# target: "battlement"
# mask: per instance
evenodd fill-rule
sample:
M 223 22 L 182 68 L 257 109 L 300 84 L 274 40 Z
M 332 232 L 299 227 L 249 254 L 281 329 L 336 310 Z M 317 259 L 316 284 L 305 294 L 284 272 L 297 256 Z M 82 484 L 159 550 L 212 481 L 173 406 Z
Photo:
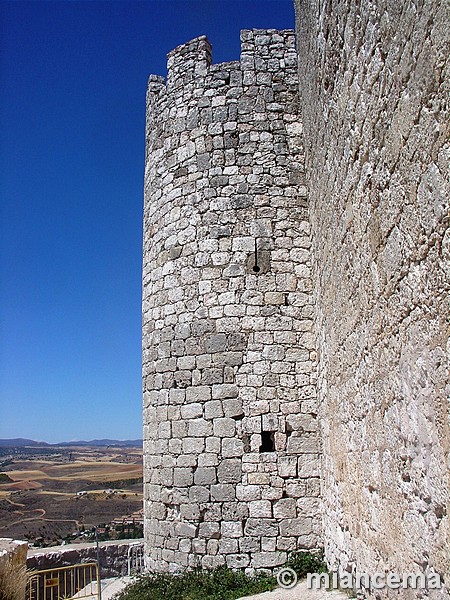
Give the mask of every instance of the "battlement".
M 224 62 L 213 65 L 212 60 L 212 48 L 211 44 L 206 36 L 200 36 L 178 46 L 167 55 L 167 66 L 168 70 L 167 83 L 167 89 L 172 90 L 193 82 L 202 85 L 209 74 L 222 70 L 231 69 L 239 69 L 244 72 L 267 71 L 282 71 L 286 69 L 296 69 L 295 34 L 293 30 L 255 29 L 241 31 L 241 53 L 239 61 Z M 162 77 L 150 74 L 148 92 L 159 92 L 164 81 Z
M 204 77 L 208 69 L 212 62 L 212 48 L 210 43 L 206 36 L 201 36 L 179 46 L 169 53 L 167 62 L 168 70 L 168 77 L 167 81 L 168 87 L 176 87 L 187 84 L 188 82 L 197 77 Z

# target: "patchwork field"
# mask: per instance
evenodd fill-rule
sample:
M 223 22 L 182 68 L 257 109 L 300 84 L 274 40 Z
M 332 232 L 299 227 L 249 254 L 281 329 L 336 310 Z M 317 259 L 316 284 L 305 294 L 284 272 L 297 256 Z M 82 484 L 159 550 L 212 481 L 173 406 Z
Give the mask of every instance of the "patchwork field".
M 40 544 L 48 545 L 59 542 L 69 535 L 96 526 L 105 525 L 120 517 L 132 514 L 142 508 L 142 450 L 138 448 L 97 448 L 64 448 L 52 455 L 40 455 L 37 448 L 28 456 L 21 453 L 7 457 L 0 469 L 0 537 L 11 537 L 33 541 L 39 540 Z

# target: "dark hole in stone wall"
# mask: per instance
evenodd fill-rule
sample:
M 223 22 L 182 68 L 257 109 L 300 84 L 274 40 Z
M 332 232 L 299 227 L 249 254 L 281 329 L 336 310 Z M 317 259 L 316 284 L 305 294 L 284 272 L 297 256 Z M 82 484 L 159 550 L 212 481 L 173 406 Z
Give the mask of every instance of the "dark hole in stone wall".
M 247 272 L 255 274 L 264 274 L 270 272 L 270 251 L 264 249 L 262 250 L 258 250 L 257 253 L 253 252 L 248 256 L 247 261 Z
M 261 441 L 260 452 L 273 452 L 275 451 L 275 447 L 274 432 L 268 431 L 262 431 L 261 434 Z

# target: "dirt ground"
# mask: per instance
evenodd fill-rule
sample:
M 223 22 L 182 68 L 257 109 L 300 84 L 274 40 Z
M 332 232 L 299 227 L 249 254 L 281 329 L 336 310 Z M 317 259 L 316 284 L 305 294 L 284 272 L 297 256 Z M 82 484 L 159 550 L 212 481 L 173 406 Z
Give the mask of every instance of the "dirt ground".
M 39 450 L 29 457 L 18 456 L 0 469 L 11 481 L 0 481 L 0 537 L 9 537 L 32 540 L 42 537 L 48 543 L 56 542 L 79 529 L 106 524 L 116 518 L 133 513 L 142 507 L 142 450 L 135 448 L 72 448 L 51 456 L 39 456 Z

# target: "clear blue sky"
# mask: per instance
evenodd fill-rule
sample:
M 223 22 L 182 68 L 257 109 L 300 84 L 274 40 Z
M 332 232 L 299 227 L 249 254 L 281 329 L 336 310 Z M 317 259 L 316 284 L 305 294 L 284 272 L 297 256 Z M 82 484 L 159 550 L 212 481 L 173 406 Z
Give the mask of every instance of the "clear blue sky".
M 206 33 L 213 45 L 213 63 L 239 59 L 239 30 L 247 28 L 292 28 L 294 24 L 293 0 L 151 0 L 123 2 L 108 1 L 0 2 L 0 438 L 25 437 L 52 442 L 109 437 L 118 439 L 141 438 L 141 264 L 145 99 L 146 83 L 149 73 L 166 75 L 166 53 L 185 41 Z

